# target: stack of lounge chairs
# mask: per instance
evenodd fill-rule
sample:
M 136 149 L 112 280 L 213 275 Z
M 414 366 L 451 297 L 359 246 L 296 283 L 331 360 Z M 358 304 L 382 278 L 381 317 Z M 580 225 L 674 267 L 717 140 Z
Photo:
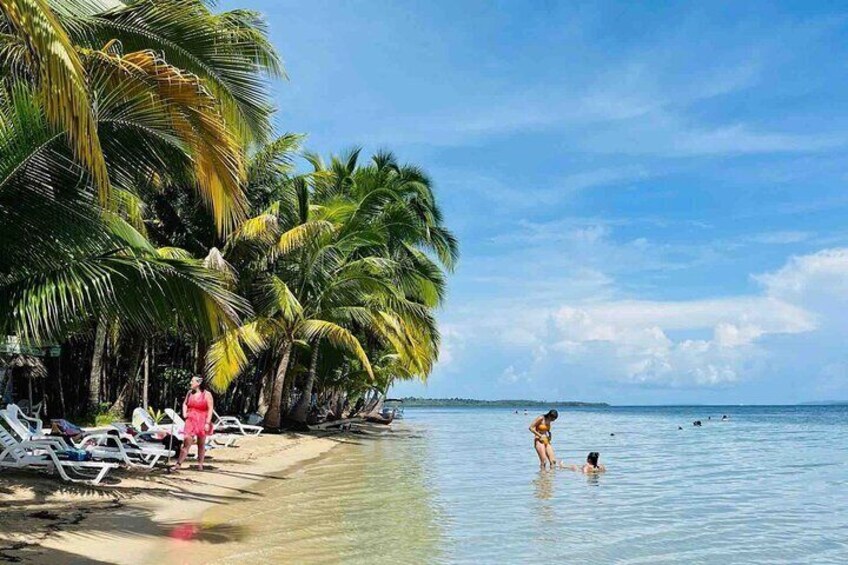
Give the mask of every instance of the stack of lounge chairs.
M 185 422 L 174 410 L 165 410 L 170 422 L 157 424 L 146 410 L 138 407 L 133 413 L 132 426 L 115 422 L 107 428 L 82 433 L 77 436 L 46 435 L 42 421 L 38 418 L 28 417 L 16 404 L 10 404 L 0 411 L 0 470 L 9 469 L 46 471 L 58 474 L 65 481 L 98 485 L 111 470 L 121 467 L 139 470 L 149 470 L 177 455 L 182 441 Z M 209 438 L 209 448 L 217 446 L 233 447 L 237 435 L 257 435 L 262 432 L 262 427 L 243 424 L 236 418 L 229 416 L 222 417 L 215 413 L 214 432 Z M 170 434 L 175 444 L 170 446 L 166 439 Z
M 0 469 L 21 469 L 57 472 L 63 480 L 79 483 L 99 484 L 110 470 L 118 467 L 118 463 L 90 460 L 77 460 L 78 451 L 54 440 L 58 438 L 31 440 L 29 435 L 20 436 L 7 418 L 8 412 L 4 410 L 0 414 Z
M 157 434 L 169 434 L 181 441 L 184 439 L 185 420 L 171 408 L 165 409 L 164 413 L 168 421 L 163 423 L 157 423 L 152 417 L 149 412 L 141 408 L 136 408 L 133 413 L 132 418 L 133 426 L 137 429 L 148 433 Z M 207 437 L 207 448 L 213 448 L 217 446 L 231 447 L 235 445 L 237 438 L 233 435 L 217 433 L 217 432 Z
M 131 435 L 114 428 L 104 431 L 85 433 L 77 440 L 67 437 L 48 435 L 43 434 L 41 420 L 27 417 L 18 406 L 11 404 L 4 410 L 0 410 L 0 417 L 14 435 L 24 441 L 46 444 L 63 451 L 80 450 L 88 452 L 93 460 L 112 461 L 134 468 L 151 469 L 161 460 L 175 455 L 160 444 L 141 442 Z

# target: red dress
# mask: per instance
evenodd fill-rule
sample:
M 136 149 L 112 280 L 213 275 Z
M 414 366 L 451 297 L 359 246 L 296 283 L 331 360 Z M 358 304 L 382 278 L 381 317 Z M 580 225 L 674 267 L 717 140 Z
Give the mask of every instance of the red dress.
M 187 414 L 184 432 L 185 436 L 206 437 L 207 433 L 207 426 L 208 406 L 205 391 L 198 394 L 190 393 L 187 398 Z

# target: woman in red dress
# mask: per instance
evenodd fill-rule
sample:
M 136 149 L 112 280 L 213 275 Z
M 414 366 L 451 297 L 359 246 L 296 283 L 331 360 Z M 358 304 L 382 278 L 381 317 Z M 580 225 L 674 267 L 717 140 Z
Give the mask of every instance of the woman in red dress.
M 206 438 L 212 431 L 212 417 L 214 409 L 214 401 L 211 393 L 207 391 L 201 376 L 193 376 L 190 383 L 190 390 L 186 397 L 182 406 L 182 415 L 185 420 L 184 437 L 184 444 L 176 464 L 170 469 L 172 472 L 178 470 L 184 461 L 192 444 L 196 438 L 198 449 L 198 470 L 203 470 L 205 451 Z

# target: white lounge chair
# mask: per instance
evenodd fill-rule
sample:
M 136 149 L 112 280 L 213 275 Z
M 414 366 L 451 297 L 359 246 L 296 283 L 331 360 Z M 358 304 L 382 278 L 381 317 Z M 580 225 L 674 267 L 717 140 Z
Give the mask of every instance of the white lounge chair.
M 235 444 L 237 437 L 227 434 L 222 434 L 214 433 L 208 437 L 208 441 L 227 447 L 231 447 Z M 184 430 L 185 426 L 185 422 L 182 417 L 171 408 L 167 408 L 163 411 L 169 419 L 178 426 L 179 430 Z
M 9 429 L 20 441 L 47 444 L 58 450 L 80 449 L 91 453 L 92 459 L 99 460 L 116 461 L 134 468 L 151 469 L 163 458 L 171 456 L 172 452 L 159 445 L 141 445 L 130 435 L 121 433 L 117 430 L 86 433 L 77 441 L 61 437 L 43 434 L 41 421 L 36 418 L 29 418 L 15 404 L 9 404 L 5 410 L 0 410 L 0 416 L 7 424 Z
M 157 423 L 146 409 L 139 407 L 132 412 L 132 423 L 133 427 L 140 431 L 153 435 L 164 437 L 167 433 L 181 441 L 184 439 L 184 423 L 180 424 L 172 419 L 167 423 Z
M 71 482 L 98 485 L 110 470 L 116 468 L 118 464 L 99 461 L 74 461 L 60 459 L 61 450 L 56 450 L 52 445 L 42 442 L 19 441 L 4 427 L 5 421 L 0 423 L 0 469 L 8 468 L 13 469 L 56 471 L 62 479 Z
M 220 433 L 225 433 L 229 431 L 233 433 L 237 430 L 240 435 L 260 435 L 264 429 L 260 426 L 252 425 L 243 423 L 237 418 L 233 416 L 221 416 L 215 411 L 213 411 L 213 427 L 215 432 Z

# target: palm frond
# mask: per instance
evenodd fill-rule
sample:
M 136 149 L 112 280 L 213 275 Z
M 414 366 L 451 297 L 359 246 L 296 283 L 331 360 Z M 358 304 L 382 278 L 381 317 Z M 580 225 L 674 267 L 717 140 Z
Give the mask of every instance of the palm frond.
M 272 110 L 265 76 L 279 77 L 284 75 L 281 61 L 268 37 L 264 21 L 258 13 L 244 10 L 215 14 L 200 0 L 140 0 L 104 10 L 102 6 L 66 6 L 61 15 L 75 41 L 91 49 L 98 49 L 108 41 L 116 40 L 128 51 L 154 50 L 171 64 L 203 79 L 214 97 L 221 101 L 224 120 L 239 132 L 239 138 L 245 141 L 264 141 L 270 132 L 269 117 Z
M 267 341 L 262 332 L 263 327 L 260 321 L 253 321 L 224 332 L 208 349 L 206 359 L 206 371 L 213 388 L 221 393 L 244 371 L 249 361 L 249 353 L 257 354 L 266 347 Z
M 300 326 L 300 332 L 310 341 L 317 339 L 327 339 L 330 344 L 337 348 L 350 352 L 358 359 L 373 380 L 374 377 L 370 362 L 366 353 L 358 339 L 348 330 L 336 324 L 324 320 L 310 319 L 303 322 Z
M 211 209 L 220 233 L 228 233 L 246 214 L 246 204 L 241 185 L 244 179 L 244 167 L 242 150 L 237 140 L 228 129 L 221 115 L 218 102 L 205 88 L 200 79 L 169 64 L 148 50 L 119 55 L 100 51 L 87 52 L 87 62 L 101 83 L 122 88 L 136 96 L 141 93 L 146 94 L 153 107 L 166 116 L 174 136 L 183 143 L 191 159 L 200 195 Z
M 53 126 L 66 131 L 75 155 L 88 169 L 100 194 L 101 203 L 107 201 L 109 190 L 109 179 L 106 164 L 101 150 L 96 123 L 87 88 L 84 68 L 66 31 L 48 4 L 43 0 L 0 0 L 0 9 L 13 29 L 27 44 L 33 61 L 37 66 L 40 86 L 48 119 Z

